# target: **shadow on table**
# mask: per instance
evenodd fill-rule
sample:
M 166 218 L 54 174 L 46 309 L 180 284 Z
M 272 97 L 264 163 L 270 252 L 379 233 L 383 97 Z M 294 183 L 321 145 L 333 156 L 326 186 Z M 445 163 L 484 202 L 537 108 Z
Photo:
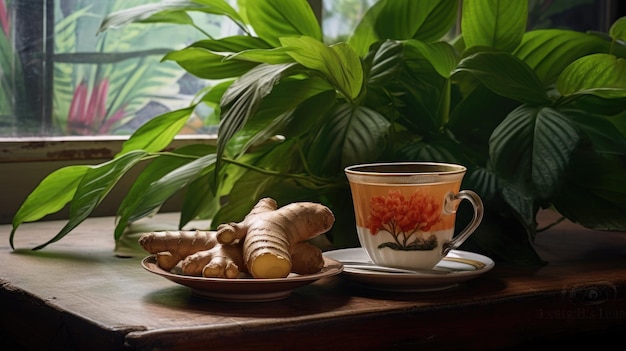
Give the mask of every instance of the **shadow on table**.
M 378 289 L 375 287 L 362 284 L 352 281 L 347 281 L 343 282 L 345 291 L 350 295 L 372 299 L 398 301 L 435 303 L 439 302 L 443 303 L 471 301 L 484 298 L 485 296 L 497 294 L 506 288 L 505 282 L 496 276 L 490 276 L 488 272 L 487 275 L 468 281 L 455 284 L 440 290 L 433 290 L 395 291 Z
M 278 318 L 303 316 L 322 313 L 340 309 L 348 303 L 351 298 L 349 294 L 342 293 L 338 294 L 335 288 L 337 282 L 331 279 L 327 281 L 323 280 L 310 285 L 294 289 L 288 297 L 274 301 L 259 302 L 243 301 L 219 301 L 193 294 L 190 288 L 182 286 L 175 286 L 155 291 L 145 296 L 144 302 L 155 304 L 181 310 L 199 312 L 204 312 L 222 316 L 237 317 Z

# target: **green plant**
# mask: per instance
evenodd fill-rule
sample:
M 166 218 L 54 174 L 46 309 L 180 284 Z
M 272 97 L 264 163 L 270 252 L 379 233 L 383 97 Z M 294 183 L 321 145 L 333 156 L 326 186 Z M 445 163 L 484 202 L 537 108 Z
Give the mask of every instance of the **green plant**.
M 458 0 L 421 1 L 379 0 L 366 14 L 347 42 L 323 44 L 321 29 L 306 1 L 266 0 L 240 1 L 238 12 L 224 1 L 196 0 L 150 5 L 137 10 L 113 14 L 103 22 L 103 29 L 135 22 L 164 21 L 194 25 L 188 12 L 202 11 L 228 17 L 242 28 L 243 35 L 218 39 L 208 38 L 166 55 L 163 60 L 174 61 L 196 77 L 224 81 L 200 93 L 192 106 L 161 115 L 137 129 L 114 160 L 95 166 L 73 166 L 51 173 L 28 197 L 14 218 L 10 244 L 20 223 L 38 220 L 70 203 L 70 217 L 64 229 L 36 250 L 62 238 L 86 218 L 126 170 L 143 160 L 150 161 L 119 208 L 115 238 L 120 239 L 129 223 L 157 212 L 161 204 L 177 191 L 186 190 L 180 221 L 181 226 L 197 217 L 212 218 L 213 226 L 241 219 L 260 197 L 271 196 L 281 204 L 302 200 L 320 202 L 332 209 L 338 221 L 327 236 L 334 247 L 357 246 L 352 205 L 343 169 L 346 165 L 376 161 L 429 160 L 459 163 L 469 167 L 462 187 L 475 190 L 485 200 L 486 217 L 467 245 L 503 260 L 530 265 L 544 264 L 533 249 L 538 209 L 551 207 L 570 220 L 595 229 L 626 230 L 626 188 L 626 64 L 625 57 L 626 17 L 617 20 L 609 33 L 582 33 L 559 29 L 526 30 L 528 4 L 524 1 L 463 1 L 461 24 L 463 35 L 452 42 L 441 40 L 457 20 Z M 199 145 L 163 152 L 198 104 L 210 104 L 220 112 L 219 136 L 216 147 Z

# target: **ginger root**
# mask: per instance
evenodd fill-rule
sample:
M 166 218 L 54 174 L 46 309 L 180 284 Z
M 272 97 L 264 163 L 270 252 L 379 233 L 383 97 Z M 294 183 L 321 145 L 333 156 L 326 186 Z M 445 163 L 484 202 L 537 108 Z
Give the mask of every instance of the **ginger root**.
M 307 202 L 299 202 L 290 204 L 278 209 L 275 200 L 265 197 L 259 201 L 242 222 L 218 225 L 217 232 L 209 231 L 169 231 L 144 233 L 139 240 L 139 244 L 148 252 L 157 256 L 157 265 L 168 272 L 180 263 L 183 275 L 226 278 L 238 278 L 241 273 L 249 273 L 255 278 L 284 278 L 292 272 L 300 274 L 312 274 L 318 272 L 323 268 L 324 262 L 321 250 L 306 241 L 329 230 L 334 222 L 334 216 L 328 208 L 319 204 Z
M 245 265 L 243 261 L 241 245 L 221 245 L 216 238 L 216 232 L 208 231 L 167 231 L 144 233 L 139 240 L 139 244 L 148 252 L 156 255 L 158 266 L 167 271 L 172 270 L 180 261 L 182 271 L 184 275 L 229 278 L 237 278 L 241 272 L 245 272 Z
M 182 261 L 183 273 L 190 275 L 201 275 L 205 277 L 230 278 L 238 278 L 240 274 L 246 272 L 246 267 L 243 258 L 241 245 L 219 245 L 219 244 L 208 250 L 200 251 L 187 257 Z
M 233 244 L 243 241 L 243 256 L 249 273 L 256 278 L 282 278 L 288 276 L 294 270 L 303 274 L 309 274 L 320 270 L 323 266 L 323 257 L 321 251 L 306 241 L 329 230 L 334 223 L 334 215 L 327 207 L 320 204 L 309 202 L 298 202 L 287 205 L 278 209 L 275 201 L 269 197 L 260 200 L 242 222 L 222 224 L 217 227 L 217 239 L 220 244 Z

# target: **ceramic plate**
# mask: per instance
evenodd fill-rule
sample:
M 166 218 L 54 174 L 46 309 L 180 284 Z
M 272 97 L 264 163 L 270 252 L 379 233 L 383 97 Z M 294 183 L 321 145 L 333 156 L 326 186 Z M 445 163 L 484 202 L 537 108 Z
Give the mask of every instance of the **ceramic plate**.
M 449 273 L 441 274 L 419 273 L 390 273 L 373 271 L 349 267 L 348 262 L 361 262 L 365 264 L 373 264 L 363 248 L 352 248 L 325 252 L 324 256 L 345 263 L 342 275 L 346 278 L 358 284 L 378 290 L 401 292 L 437 291 L 456 287 L 462 282 L 475 278 L 491 270 L 495 265 L 494 261 L 487 257 L 479 254 L 457 250 L 452 250 L 435 268 L 439 270 L 449 271 Z
M 150 272 L 161 276 L 176 283 L 189 287 L 195 295 L 221 301 L 249 301 L 254 302 L 279 300 L 289 297 L 293 289 L 310 284 L 322 278 L 332 276 L 342 272 L 343 264 L 330 257 L 324 257 L 325 264 L 321 271 L 315 274 L 305 275 L 292 274 L 286 278 L 266 279 L 256 279 L 249 277 L 243 277 L 238 279 L 208 278 L 182 275 L 176 272 L 176 268 L 171 272 L 163 270 L 156 264 L 156 256 L 152 255 L 142 259 L 142 266 Z

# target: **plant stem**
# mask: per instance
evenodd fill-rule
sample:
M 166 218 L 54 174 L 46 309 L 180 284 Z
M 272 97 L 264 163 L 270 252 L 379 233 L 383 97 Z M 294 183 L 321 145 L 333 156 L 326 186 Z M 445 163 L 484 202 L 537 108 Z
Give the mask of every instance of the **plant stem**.
M 582 97 L 584 95 L 580 94 L 576 94 L 576 95 L 563 96 L 559 97 L 555 104 L 555 107 L 559 107 L 565 105 L 574 101 Z
M 212 40 L 214 39 L 211 35 L 201 28 L 194 23 L 192 23 L 192 26 L 198 30 L 210 39 Z
M 286 173 L 265 169 L 231 159 L 225 158 L 221 158 L 225 162 L 260 173 L 276 177 L 288 178 L 305 181 L 310 183 L 314 183 L 318 188 L 330 188 L 341 187 L 341 185 L 337 184 L 331 179 L 318 177 L 308 174 L 300 174 Z M 197 156 L 168 152 L 158 152 L 149 154 L 150 155 L 144 159 L 149 159 L 164 155 L 182 158 L 197 159 Z
M 147 159 L 154 158 L 163 155 L 172 156 L 174 157 L 192 159 L 197 159 L 200 157 L 193 155 L 189 155 L 172 152 L 158 152 L 156 153 L 149 153 L 150 157 L 145 158 Z
M 298 154 L 299 157 L 305 170 L 308 174 L 311 174 L 312 173 L 309 168 L 308 163 L 307 161 L 306 163 L 306 159 L 300 146 L 300 141 L 299 137 L 296 141 L 296 146 Z
M 284 172 L 270 170 L 254 166 L 250 164 L 243 163 L 235 160 L 226 158 L 221 158 L 224 162 L 236 165 L 253 171 L 272 176 L 277 177 L 296 179 L 314 183 L 320 187 L 324 188 L 327 187 L 338 187 L 329 179 L 321 178 L 308 174 L 308 175 L 288 173 L 282 173 Z

